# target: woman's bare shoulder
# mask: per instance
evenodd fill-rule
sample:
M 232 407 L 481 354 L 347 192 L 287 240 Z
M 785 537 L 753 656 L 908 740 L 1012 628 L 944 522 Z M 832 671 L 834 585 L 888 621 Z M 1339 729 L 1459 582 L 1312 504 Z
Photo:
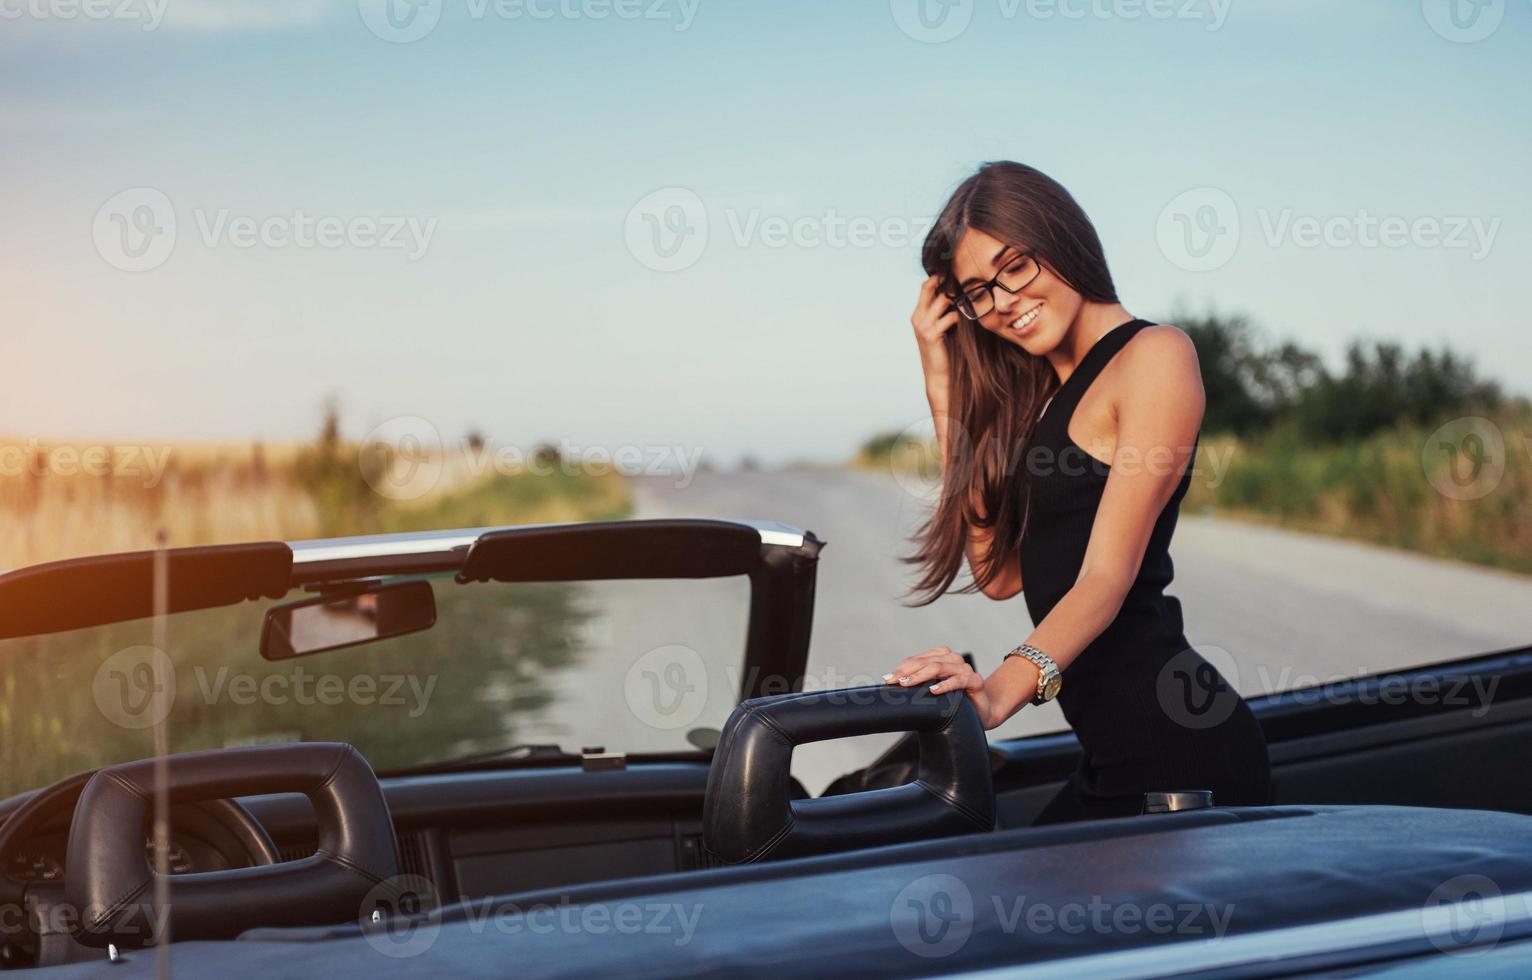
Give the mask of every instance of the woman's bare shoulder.
M 1152 391 L 1157 399 L 1185 397 L 1190 403 L 1203 400 L 1202 380 L 1196 347 L 1189 335 L 1174 324 L 1155 324 L 1142 329 L 1121 350 L 1122 368 L 1121 380 L 1133 390 L 1147 393 Z
M 1197 364 L 1197 352 L 1194 342 L 1186 332 L 1174 324 L 1160 323 L 1144 327 L 1122 349 L 1129 359 L 1169 368 L 1181 363 Z
M 1172 324 L 1153 324 L 1142 329 L 1123 346 L 1120 357 L 1128 374 L 1150 376 L 1168 374 L 1176 378 L 1188 372 L 1201 376 L 1196 347 L 1190 336 L 1180 328 Z

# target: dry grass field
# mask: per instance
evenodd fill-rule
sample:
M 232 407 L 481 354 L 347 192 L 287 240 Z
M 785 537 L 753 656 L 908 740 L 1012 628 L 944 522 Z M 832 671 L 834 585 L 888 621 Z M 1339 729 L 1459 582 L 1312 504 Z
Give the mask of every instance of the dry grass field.
M 536 472 L 492 466 L 466 452 L 439 453 L 405 467 L 399 460 L 371 459 L 366 448 L 337 441 L 287 445 L 46 443 L 0 439 L 0 570 L 83 555 L 151 548 L 162 529 L 170 546 L 280 539 L 292 540 L 345 534 L 618 517 L 627 512 L 625 480 L 616 471 L 547 465 Z

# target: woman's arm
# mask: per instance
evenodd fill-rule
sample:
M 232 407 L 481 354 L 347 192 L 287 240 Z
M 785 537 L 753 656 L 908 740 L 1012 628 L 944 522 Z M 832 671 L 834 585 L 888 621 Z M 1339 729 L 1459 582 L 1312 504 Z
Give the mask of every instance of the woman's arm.
M 1195 349 L 1186 334 L 1171 326 L 1147 327 L 1120 352 L 1122 383 L 1116 403 L 1117 435 L 1110 472 L 1076 583 L 1024 641 L 1046 652 L 1063 671 L 1114 620 L 1138 572 L 1155 522 L 1174 493 L 1191 457 L 1206 404 Z M 932 691 L 967 690 L 988 729 L 997 726 L 1030 701 L 1037 688 L 1038 669 L 1023 657 L 1009 658 L 985 680 L 948 648 L 939 648 L 902 661 L 889 682 L 910 686 L 935 680 Z

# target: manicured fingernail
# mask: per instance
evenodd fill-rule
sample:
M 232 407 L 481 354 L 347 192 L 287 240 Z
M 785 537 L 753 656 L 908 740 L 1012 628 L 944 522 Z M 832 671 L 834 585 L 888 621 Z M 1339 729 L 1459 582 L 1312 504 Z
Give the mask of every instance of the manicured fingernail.
M 899 679 L 901 684 L 907 684 L 910 680 L 909 675 L 901 675 Z
M 882 676 L 883 682 L 889 682 L 893 680 L 893 675 L 890 673 Z
M 937 685 L 932 685 L 929 689 L 932 694 L 940 693 L 940 684 L 935 684 Z

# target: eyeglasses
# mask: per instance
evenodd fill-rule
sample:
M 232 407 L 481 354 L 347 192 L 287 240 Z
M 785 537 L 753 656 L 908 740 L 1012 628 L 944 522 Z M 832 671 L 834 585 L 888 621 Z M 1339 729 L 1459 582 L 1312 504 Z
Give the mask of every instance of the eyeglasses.
M 1041 271 L 1040 265 L 1030 253 L 1024 252 L 1014 257 L 996 276 L 987 282 L 972 284 L 955 295 L 949 294 L 958 312 L 967 319 L 977 321 L 995 308 L 994 291 L 996 286 L 1014 295 L 1035 280 Z

